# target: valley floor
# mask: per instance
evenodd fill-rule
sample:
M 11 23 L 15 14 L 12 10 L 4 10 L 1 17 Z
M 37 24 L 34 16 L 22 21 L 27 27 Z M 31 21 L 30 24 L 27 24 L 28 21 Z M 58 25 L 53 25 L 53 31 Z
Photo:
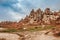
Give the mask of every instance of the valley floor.
M 60 37 L 54 37 L 51 32 L 46 35 L 45 33 L 48 31 L 33 31 L 35 32 L 23 31 L 25 32 L 21 32 L 9 33 L 0 33 L 0 38 L 1 40 L 5 38 L 7 40 L 60 40 Z

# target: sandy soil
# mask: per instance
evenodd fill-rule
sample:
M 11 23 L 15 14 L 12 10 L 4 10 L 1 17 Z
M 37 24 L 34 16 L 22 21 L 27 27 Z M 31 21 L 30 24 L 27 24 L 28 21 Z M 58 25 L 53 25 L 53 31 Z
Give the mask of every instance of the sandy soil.
M 7 40 L 18 40 L 19 36 L 15 34 L 7 33 L 0 33 L 0 39 L 3 38 L 5 38 Z
M 56 40 L 60 40 L 60 37 L 54 37 L 51 32 L 46 35 L 45 36 L 46 31 L 39 31 L 31 32 L 25 31 L 27 32 L 17 32 L 16 34 L 6 33 L 0 33 L 0 38 L 6 38 L 6 40 Z M 17 33 L 21 35 L 20 36 L 18 35 L 17 34 Z M 21 36 L 22 35 L 24 36 Z M 19 39 L 19 38 L 20 38 L 21 39 Z

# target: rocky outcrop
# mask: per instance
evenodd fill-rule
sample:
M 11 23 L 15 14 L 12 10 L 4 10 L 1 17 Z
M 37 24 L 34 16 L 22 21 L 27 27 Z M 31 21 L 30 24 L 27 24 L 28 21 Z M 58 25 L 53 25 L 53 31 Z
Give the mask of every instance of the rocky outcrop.
M 49 9 L 51 8 L 46 8 L 45 11 L 42 11 L 39 7 L 39 9 L 35 11 L 33 8 L 29 15 L 28 17 L 28 15 L 23 19 L 22 19 L 18 22 L 8 22 L 10 21 L 2 22 L 0 23 L 0 27 L 15 28 L 20 28 L 24 26 L 30 26 L 28 25 L 32 26 L 43 25 L 49 25 L 58 26 L 56 25 L 60 26 L 60 11 L 56 12 L 53 12 Z
M 24 22 L 26 22 L 25 24 L 27 25 L 31 24 L 32 25 L 42 25 L 40 24 L 49 25 L 55 25 L 60 24 L 60 14 L 59 16 L 60 12 L 53 12 L 49 9 L 51 8 L 46 8 L 44 12 L 40 9 L 39 9 L 35 11 L 34 10 L 33 8 L 32 11 L 31 11 L 29 16 L 28 16 L 23 20 L 28 20 Z M 59 20 L 59 21 L 58 22 L 58 20 Z M 27 21 L 28 21 L 29 22 L 27 22 Z

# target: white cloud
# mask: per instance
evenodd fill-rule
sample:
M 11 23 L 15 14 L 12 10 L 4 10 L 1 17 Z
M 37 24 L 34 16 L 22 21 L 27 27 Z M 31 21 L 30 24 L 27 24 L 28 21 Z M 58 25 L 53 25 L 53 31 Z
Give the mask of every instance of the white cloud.
M 12 5 L 13 7 L 19 10 L 19 9 L 23 10 L 21 11 L 25 13 L 22 14 L 26 14 L 30 11 L 27 11 L 30 9 L 28 9 L 23 5 L 19 2 L 17 3 Z M 27 5 L 26 4 L 26 6 L 27 6 Z
M 18 13 L 13 11 L 8 12 L 9 15 L 11 15 L 12 19 L 16 21 L 18 21 L 22 18 L 21 14 Z
M 16 12 L 11 9 L 10 8 L 7 12 L 9 16 L 12 16 L 10 17 L 14 20 L 12 21 L 19 21 L 23 18 L 26 17 L 20 13 Z
M 24 1 L 22 0 L 16 0 L 19 2 Z
M 1 14 L 0 14 L 0 21 L 18 21 L 25 16 L 21 15 L 21 13 L 16 12 L 11 9 L 11 8 L 4 8 L 4 7 L 0 7 L 1 10 L 0 11 Z M 4 10 L 2 11 L 2 10 Z M 2 16 L 1 16 L 2 15 Z

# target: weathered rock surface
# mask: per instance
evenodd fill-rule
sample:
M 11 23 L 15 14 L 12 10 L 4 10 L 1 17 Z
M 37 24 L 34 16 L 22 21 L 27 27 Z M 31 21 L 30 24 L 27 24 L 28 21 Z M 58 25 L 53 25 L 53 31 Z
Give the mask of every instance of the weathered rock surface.
M 19 36 L 17 34 L 5 33 L 0 33 L 0 39 L 4 39 L 3 38 L 7 40 L 19 40 Z
M 46 8 L 45 11 L 42 11 L 39 7 L 39 9 L 35 11 L 33 8 L 32 10 L 29 15 L 28 15 L 23 19 L 21 19 L 21 20 L 17 22 L 5 21 L 0 23 L 0 27 L 10 28 L 14 28 L 18 29 L 27 25 L 29 26 L 30 24 L 30 26 L 34 25 L 32 26 L 40 25 L 44 24 L 42 25 L 49 25 L 56 26 L 60 27 L 60 11 L 56 12 L 57 11 L 53 12 L 49 9 L 51 8 Z
M 45 33 L 48 31 L 38 31 L 32 32 L 26 31 L 24 32 L 18 32 L 13 34 L 7 33 L 0 33 L 0 38 L 6 38 L 6 40 L 60 40 L 60 37 L 56 37 L 52 35 L 54 33 L 51 32 L 46 35 Z M 18 33 L 18 34 L 17 35 L 17 33 Z

